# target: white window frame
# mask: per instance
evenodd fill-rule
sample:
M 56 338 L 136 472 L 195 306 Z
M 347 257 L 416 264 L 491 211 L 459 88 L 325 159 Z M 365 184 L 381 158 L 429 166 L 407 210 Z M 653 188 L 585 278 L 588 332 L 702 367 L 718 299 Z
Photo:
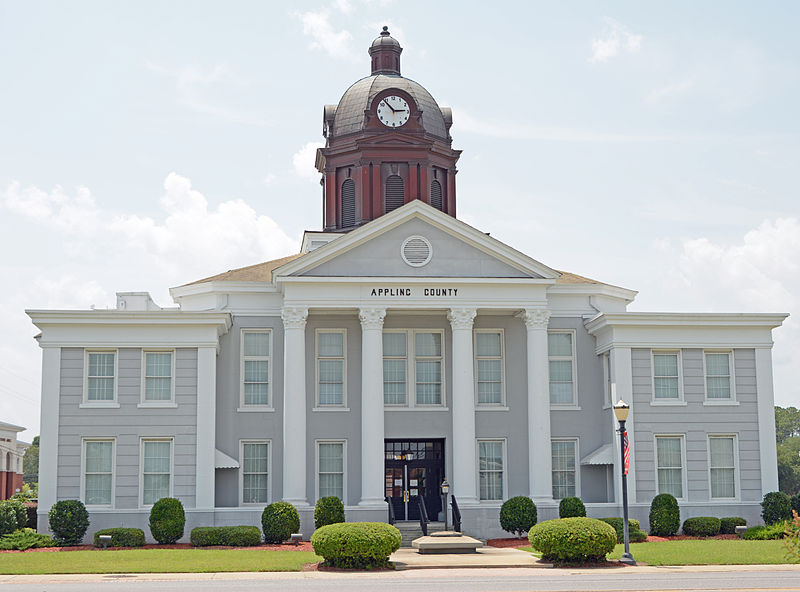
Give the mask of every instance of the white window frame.
M 144 462 L 145 458 L 144 454 L 146 442 L 170 442 L 170 474 L 169 491 L 166 497 L 174 497 L 174 487 L 175 475 L 174 466 L 175 446 L 174 437 L 148 437 L 140 437 L 139 481 L 139 506 L 143 508 L 150 508 L 154 504 L 144 504 L 143 498 L 144 490 Z
M 314 354 L 315 358 L 315 411 L 330 410 L 349 411 L 348 405 L 347 370 L 347 352 L 348 344 L 346 328 L 317 328 L 315 332 Z M 342 366 L 342 402 L 338 404 L 320 404 L 320 359 L 326 360 L 328 359 L 332 360 L 341 359 L 343 363 Z M 343 348 L 341 358 L 337 357 L 327 356 L 320 358 L 319 353 L 319 335 L 323 333 L 341 333 L 343 337 Z
M 272 362 L 273 354 L 273 336 L 272 329 L 268 328 L 243 328 L 240 333 L 239 356 L 240 360 L 239 403 L 238 412 L 274 412 L 273 396 L 274 366 Z M 245 404 L 245 384 L 244 380 L 245 372 L 245 361 L 251 361 L 249 360 L 266 361 L 268 366 L 267 405 Z M 245 350 L 244 341 L 246 333 L 259 333 L 268 335 L 268 356 L 245 356 Z
M 343 460 L 342 467 L 342 503 L 347 506 L 348 495 L 347 480 L 348 482 L 347 443 L 347 439 L 317 439 L 315 442 L 315 500 L 320 500 L 320 451 L 319 449 L 321 444 L 342 444 L 342 450 Z
M 239 457 L 240 463 L 239 472 L 239 505 L 245 507 L 259 507 L 269 505 L 272 501 L 272 484 L 273 480 L 272 465 L 272 444 L 271 439 L 241 439 L 239 442 Z M 267 448 L 267 502 L 244 502 L 244 444 L 266 444 Z
M 141 351 L 141 378 L 140 401 L 137 407 L 149 407 L 172 408 L 178 407 L 175 400 L 176 364 L 176 354 L 175 349 L 166 349 L 148 348 Z M 146 371 L 146 364 L 147 354 L 162 354 L 167 353 L 171 354 L 171 372 L 170 376 L 171 382 L 170 387 L 171 391 L 169 400 L 146 400 L 146 382 L 147 378 Z
M 85 504 L 87 508 L 115 508 L 116 474 L 116 437 L 83 437 L 81 443 L 81 465 L 80 488 L 80 500 Z M 109 504 L 90 504 L 86 503 L 86 444 L 89 442 L 111 442 L 111 457 L 112 461 L 111 472 L 111 492 Z
M 384 329 L 384 332 L 405 333 L 407 346 L 406 357 L 406 379 L 407 389 L 405 405 L 388 405 L 384 404 L 385 409 L 391 411 L 447 411 L 446 356 L 446 342 L 444 329 L 434 328 L 410 328 L 406 329 Z M 416 364 L 418 358 L 416 354 L 416 333 L 438 333 L 441 337 L 441 356 L 435 357 L 441 361 L 441 402 L 434 404 L 417 404 L 417 395 Z M 433 359 L 435 358 L 426 356 L 419 359 Z
M 559 334 L 567 333 L 571 335 L 571 342 L 572 352 L 571 356 L 550 356 L 548 343 L 548 375 L 549 377 L 549 365 L 550 361 L 572 361 L 572 369 L 573 401 L 570 403 L 554 403 L 550 401 L 550 379 L 548 378 L 548 400 L 552 409 L 579 409 L 578 394 L 577 369 L 577 356 L 576 331 L 573 329 L 548 329 L 547 334 Z
M 656 495 L 661 493 L 658 474 L 659 469 L 658 458 L 658 439 L 663 438 L 678 438 L 680 441 L 681 455 L 681 477 L 682 497 L 675 497 L 679 501 L 686 501 L 688 498 L 688 478 L 686 448 L 686 439 L 685 434 L 679 433 L 659 433 L 653 435 L 654 453 L 655 481 L 655 485 Z
M 382 356 L 382 362 L 387 359 L 392 360 L 404 360 L 405 384 L 405 403 L 385 403 L 385 390 L 383 393 L 384 403 L 384 407 L 389 408 L 407 408 L 410 406 L 412 397 L 411 397 L 409 359 L 409 355 L 413 346 L 410 344 L 410 338 L 413 334 L 409 330 L 403 329 L 384 329 L 382 333 L 382 340 L 384 333 L 404 334 L 406 339 L 406 352 L 405 356 L 386 356 L 385 352 Z
M 711 501 L 739 501 L 741 494 L 739 450 L 738 441 L 738 434 L 734 433 L 707 433 L 707 457 L 708 499 Z M 733 449 L 733 469 L 734 473 L 733 480 L 735 491 L 735 497 L 713 497 L 711 485 L 711 451 L 710 440 L 716 438 L 721 438 L 732 439 Z
M 550 458 L 551 456 L 551 485 L 553 481 L 552 475 L 555 470 L 552 467 L 552 442 L 573 442 L 574 444 L 575 481 L 575 490 L 574 497 L 581 497 L 581 481 L 580 448 L 580 439 L 577 437 L 555 437 L 551 439 Z M 554 498 L 559 500 L 564 498 Z
M 477 492 L 480 504 L 496 504 L 504 501 L 508 499 L 508 475 L 509 469 L 507 455 L 507 438 L 501 437 L 499 438 L 477 438 L 475 446 L 476 462 L 476 474 L 478 491 Z M 503 495 L 502 499 L 484 500 L 480 500 L 480 442 L 500 442 L 502 450 L 502 460 L 503 464 L 502 475 L 502 481 Z
M 683 382 L 682 353 L 681 349 L 650 349 L 651 389 L 651 405 L 686 405 L 684 394 Z M 671 399 L 657 399 L 655 393 L 655 355 L 665 355 L 663 354 L 677 355 L 677 368 L 678 394 L 677 398 Z
M 703 369 L 703 381 L 704 405 L 739 405 L 736 397 L 735 382 L 735 359 L 734 350 L 730 349 L 704 349 L 702 353 Z M 708 395 L 706 354 L 727 354 L 729 359 L 729 374 L 730 398 L 726 399 L 710 399 Z
M 506 404 L 505 379 L 505 342 L 504 329 L 500 328 L 481 328 L 473 331 L 474 372 L 474 382 L 475 404 L 477 408 L 505 408 Z M 496 403 L 480 403 L 478 400 L 478 388 L 479 380 L 478 365 L 479 360 L 500 360 L 500 401 Z M 477 336 L 482 333 L 485 334 L 499 334 L 500 338 L 500 356 L 479 356 L 477 350 Z
M 119 350 L 115 348 L 85 348 L 84 353 L 83 386 L 83 393 L 82 402 L 79 408 L 90 408 L 94 407 L 109 408 L 119 408 L 118 395 L 119 371 Z M 89 392 L 89 362 L 90 354 L 108 354 L 110 353 L 114 354 L 113 398 L 110 400 L 89 400 L 88 396 Z

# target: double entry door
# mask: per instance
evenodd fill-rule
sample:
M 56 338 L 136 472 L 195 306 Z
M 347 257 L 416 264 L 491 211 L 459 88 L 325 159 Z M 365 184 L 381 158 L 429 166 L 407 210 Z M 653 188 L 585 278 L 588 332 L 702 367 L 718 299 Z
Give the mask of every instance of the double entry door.
M 444 475 L 444 439 L 422 440 L 414 440 L 386 439 L 385 444 L 385 495 L 391 499 L 396 520 L 419 520 L 420 515 L 418 498 L 422 496 L 430 521 L 436 521 L 442 508 L 440 488 Z

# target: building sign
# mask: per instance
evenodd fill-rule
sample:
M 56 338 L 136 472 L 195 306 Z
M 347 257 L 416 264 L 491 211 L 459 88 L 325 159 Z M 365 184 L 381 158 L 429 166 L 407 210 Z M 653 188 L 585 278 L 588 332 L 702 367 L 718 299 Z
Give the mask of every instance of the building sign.
M 457 296 L 458 288 L 414 288 L 408 287 L 406 288 L 372 288 L 370 294 L 372 297 L 411 297 L 416 295 L 426 297 L 438 297 Z

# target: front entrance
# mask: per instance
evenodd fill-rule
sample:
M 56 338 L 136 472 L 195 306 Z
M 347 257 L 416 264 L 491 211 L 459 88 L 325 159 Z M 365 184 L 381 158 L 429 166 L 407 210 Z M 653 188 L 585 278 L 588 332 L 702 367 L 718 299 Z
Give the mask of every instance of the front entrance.
M 444 477 L 444 439 L 424 440 L 386 440 L 385 442 L 385 495 L 390 498 L 393 505 L 396 520 L 419 520 L 418 496 L 423 497 L 429 520 L 436 521 L 442 509 L 440 486 Z

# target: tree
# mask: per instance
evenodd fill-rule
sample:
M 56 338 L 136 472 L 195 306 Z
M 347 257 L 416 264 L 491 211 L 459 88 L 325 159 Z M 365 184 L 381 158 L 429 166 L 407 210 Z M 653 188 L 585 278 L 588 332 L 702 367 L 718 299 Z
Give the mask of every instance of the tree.
M 39 459 L 39 446 L 40 436 L 36 436 L 33 440 L 32 444 L 26 451 L 23 457 L 23 483 L 38 483 Z
M 779 444 L 788 438 L 800 436 L 800 410 L 794 407 L 783 408 L 776 405 L 775 410 L 776 438 Z
M 775 412 L 779 490 L 789 495 L 800 493 L 800 411 L 794 407 L 783 408 L 776 405 Z

